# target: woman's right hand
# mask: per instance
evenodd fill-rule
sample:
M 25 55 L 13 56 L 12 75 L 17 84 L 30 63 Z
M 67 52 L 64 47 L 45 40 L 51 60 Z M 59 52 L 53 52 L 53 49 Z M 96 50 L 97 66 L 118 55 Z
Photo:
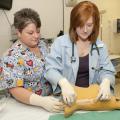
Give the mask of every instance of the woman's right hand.
M 56 98 L 52 96 L 46 96 L 44 97 L 43 98 L 43 103 L 42 107 L 48 111 L 51 112 L 60 112 L 64 110 L 64 103 L 60 102 L 59 99 Z
M 75 102 L 76 98 L 76 94 L 73 87 L 68 81 L 67 79 L 61 79 L 59 82 L 59 84 L 61 88 L 62 92 L 63 100 L 67 105 L 70 105 Z
M 39 106 L 50 112 L 59 112 L 63 111 L 64 107 L 64 103 L 60 102 L 59 99 L 58 99 L 53 96 L 40 96 L 36 94 L 32 93 L 34 94 L 31 94 L 29 101 L 30 104 L 32 105 Z

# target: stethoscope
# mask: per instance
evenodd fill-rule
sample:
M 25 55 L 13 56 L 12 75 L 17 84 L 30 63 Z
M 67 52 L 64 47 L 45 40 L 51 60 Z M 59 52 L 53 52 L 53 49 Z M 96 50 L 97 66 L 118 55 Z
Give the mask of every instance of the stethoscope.
M 96 43 L 92 43 L 90 54 L 91 52 L 91 56 L 93 51 L 93 50 L 97 50 L 98 56 L 99 54 L 100 56 L 99 49 Z M 76 62 L 76 58 L 74 54 L 74 42 L 72 42 L 72 50 L 71 63 L 72 63 Z M 95 47 L 94 48 L 94 46 L 95 46 Z
M 92 67 L 92 69 L 98 72 L 100 72 L 102 70 L 108 71 L 114 73 L 116 72 L 106 69 L 105 69 L 102 67 L 98 68 Z
M 100 54 L 99 49 L 96 43 L 92 43 L 90 54 L 92 55 L 93 50 L 96 50 L 99 56 Z M 76 58 L 74 54 L 74 43 L 72 41 L 72 50 L 71 63 L 75 63 L 76 62 Z M 108 71 L 113 73 L 115 72 L 107 69 L 105 69 L 102 67 L 98 68 L 92 67 L 92 69 L 98 72 L 102 70 Z

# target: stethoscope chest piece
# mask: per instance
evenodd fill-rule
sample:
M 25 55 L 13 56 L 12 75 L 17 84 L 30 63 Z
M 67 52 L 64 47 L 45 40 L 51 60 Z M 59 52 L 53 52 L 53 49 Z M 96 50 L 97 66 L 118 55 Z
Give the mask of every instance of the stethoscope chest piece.
M 75 56 L 71 56 L 71 63 L 77 62 L 76 61 L 76 57 Z

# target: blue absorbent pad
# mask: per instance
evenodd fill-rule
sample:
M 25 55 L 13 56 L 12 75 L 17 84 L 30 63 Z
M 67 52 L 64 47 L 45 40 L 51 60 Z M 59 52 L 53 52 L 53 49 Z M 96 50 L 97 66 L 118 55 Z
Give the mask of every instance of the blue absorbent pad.
M 102 112 L 92 111 L 85 113 L 75 113 L 69 117 L 65 118 L 64 115 L 65 114 L 59 114 L 51 115 L 49 118 L 49 120 L 120 120 L 120 111 L 119 110 L 115 110 L 113 111 L 108 111 Z

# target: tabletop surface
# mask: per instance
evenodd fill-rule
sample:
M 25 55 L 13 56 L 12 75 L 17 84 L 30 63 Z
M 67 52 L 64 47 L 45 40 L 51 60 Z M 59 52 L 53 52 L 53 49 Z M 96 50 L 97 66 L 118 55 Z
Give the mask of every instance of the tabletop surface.
M 48 120 L 49 116 L 54 114 L 49 112 L 48 112 L 43 109 L 42 108 L 28 105 L 26 105 L 17 101 L 12 98 L 9 98 L 7 101 L 7 102 L 3 110 L 1 111 L 0 112 L 0 120 Z
M 0 120 L 64 120 L 66 119 L 63 116 L 63 112 L 62 115 L 48 112 L 45 110 L 39 107 L 32 106 L 21 103 L 12 98 L 9 98 L 7 101 L 6 105 L 2 111 L 0 111 Z M 94 117 L 99 118 L 100 118 L 100 119 L 95 119 L 97 120 L 101 120 L 101 118 L 101 117 L 104 118 L 102 117 L 108 118 L 109 116 L 109 120 L 112 120 L 117 116 L 117 117 L 118 118 L 113 120 L 120 120 L 120 111 L 106 111 L 102 112 L 100 111 L 96 112 L 86 111 L 79 111 L 77 112 L 67 120 L 73 120 L 73 118 L 75 118 L 74 120 L 83 120 L 83 117 L 85 117 L 85 120 L 89 120 L 93 120 Z M 82 113 L 86 113 L 87 114 L 82 114 Z M 77 114 L 78 113 L 80 114 Z M 77 116 L 79 117 L 76 117 Z M 49 118 L 50 116 L 50 119 Z M 90 118 L 91 116 L 91 119 Z M 111 116 L 111 119 L 110 118 Z M 102 119 L 103 120 L 105 119 Z

